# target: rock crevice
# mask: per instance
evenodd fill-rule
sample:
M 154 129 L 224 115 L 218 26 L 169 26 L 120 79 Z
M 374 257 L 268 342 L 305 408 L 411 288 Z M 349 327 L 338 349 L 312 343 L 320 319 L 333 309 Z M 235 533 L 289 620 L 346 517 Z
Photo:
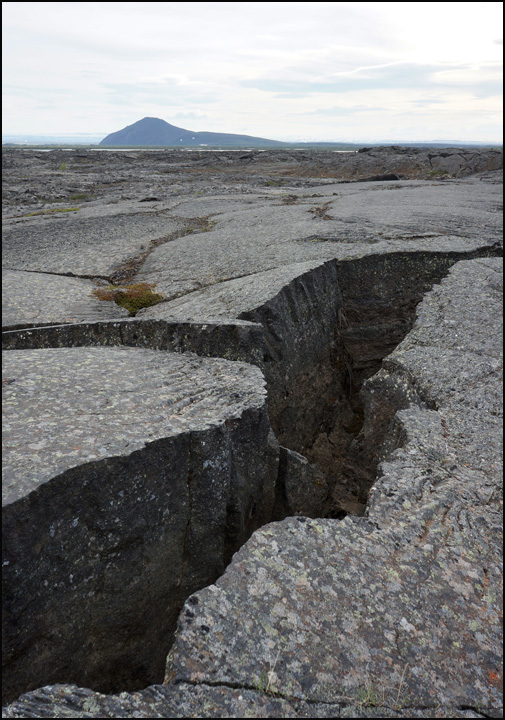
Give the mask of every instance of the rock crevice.
M 106 470 L 95 463 L 70 469 L 30 494 L 29 507 L 23 498 L 6 509 L 7 556 L 10 548 L 16 555 L 11 567 L 23 567 L 27 578 L 6 606 L 6 627 L 17 627 L 23 591 L 29 598 L 42 593 L 38 611 L 22 618 L 26 633 L 20 653 L 18 631 L 6 644 L 17 648 L 20 666 L 29 665 L 34 684 L 67 679 L 111 691 L 148 684 L 158 678 L 180 606 L 190 593 L 217 578 L 236 551 L 258 527 L 271 520 L 296 514 L 314 517 L 363 514 L 389 423 L 400 408 L 413 405 L 415 393 L 387 371 L 396 362 L 392 360 L 359 390 L 365 378 L 409 329 L 415 306 L 430 282 L 438 282 L 456 258 L 441 254 L 427 257 L 401 254 L 376 261 L 328 262 L 296 279 L 265 305 L 242 316 L 242 324 L 207 329 L 208 344 L 200 326 L 167 327 L 162 321 L 136 321 L 65 326 L 10 332 L 6 336 L 7 347 L 42 347 L 53 344 L 150 346 L 160 350 L 209 350 L 203 354 L 224 354 L 223 333 L 232 339 L 230 352 L 237 360 L 237 339 L 262 336 L 261 348 L 242 345 L 242 359 L 258 363 L 267 378 L 269 412 L 247 409 L 236 429 L 236 421 L 227 420 L 224 428 L 182 434 L 187 451 L 174 446 L 156 455 L 150 472 L 148 454 L 156 447 L 150 442 L 142 452 L 138 471 L 133 455 L 124 456 L 116 473 L 113 458 L 105 460 Z M 180 538 L 157 538 L 154 544 L 164 547 L 163 569 L 146 548 L 145 531 L 153 522 L 139 504 L 132 523 L 131 509 L 121 519 L 115 498 L 119 485 L 137 487 L 138 472 L 150 478 L 158 464 L 170 472 L 153 492 L 170 517 L 177 518 Z M 112 588 L 110 557 L 118 585 L 128 566 L 141 562 L 151 566 L 149 582 L 138 572 L 133 584 L 143 596 L 145 584 L 155 588 L 154 578 L 165 578 L 158 607 L 150 589 L 148 604 L 155 617 L 152 640 L 146 631 L 145 612 L 130 588 L 128 605 L 113 611 L 118 616 L 107 632 L 104 622 L 115 604 L 102 587 L 104 571 Z M 82 569 L 82 591 L 75 573 L 69 587 L 57 571 L 52 588 L 41 581 L 37 547 L 44 544 L 42 527 L 57 528 L 68 558 L 78 552 Z M 93 514 L 81 521 L 88 530 L 82 539 L 71 526 L 60 528 L 62 518 L 81 517 L 65 490 L 77 483 L 86 489 L 85 505 Z M 81 622 L 70 612 L 67 627 L 59 622 L 57 667 L 51 664 L 52 624 L 70 598 Z M 99 479 L 106 473 L 110 485 L 112 516 L 95 527 L 93 513 L 107 505 Z M 38 530 L 33 541 L 16 531 L 24 517 Z M 116 523 L 125 528 L 123 537 L 107 551 L 107 538 Z M 23 354 L 18 350 L 6 355 L 13 360 L 13 388 Z M 81 553 L 78 547 L 90 547 L 91 537 L 104 547 L 96 554 Z M 86 596 L 104 596 L 91 612 Z M 156 662 L 146 656 L 147 647 L 158 646 Z M 172 471 L 177 467 L 184 476 L 180 490 Z M 411 295 L 404 298 L 398 288 L 400 279 Z M 47 626 L 47 640 L 34 638 Z M 370 323 L 380 317 L 380 332 Z M 393 322 L 389 322 L 386 308 L 392 307 Z M 143 532 L 131 535 L 139 521 Z M 170 488 L 165 502 L 157 496 Z M 90 631 L 87 622 L 97 626 L 97 635 Z M 40 507 L 40 520 L 34 514 L 34 507 Z M 139 644 L 134 643 L 138 622 Z M 45 352 L 79 352 L 75 349 Z M 93 480 L 86 479 L 87 466 Z M 46 516 L 50 504 L 52 521 Z M 59 550 L 54 548 L 56 567 Z M 25 360 L 33 363 L 32 353 Z
M 356 201 L 330 196 L 331 216 L 306 220 L 306 208 L 269 206 L 237 208 L 252 225 L 228 252 L 242 263 L 227 280 L 225 251 L 214 261 L 214 250 L 235 238 L 239 224 L 232 213 L 204 238 L 180 239 L 153 252 L 143 271 L 148 282 L 157 279 L 180 296 L 142 312 L 134 319 L 95 319 L 84 280 L 71 279 L 72 303 L 57 296 L 38 324 L 27 305 L 15 303 L 4 334 L 6 481 L 4 488 L 4 699 L 47 683 L 8 707 L 6 717 L 237 716 L 322 717 L 369 716 L 370 711 L 414 718 L 437 706 L 445 717 L 468 717 L 477 706 L 492 714 L 501 706 L 498 631 L 500 515 L 499 287 L 501 273 L 495 229 L 482 239 L 472 218 L 466 237 L 432 233 L 428 223 L 406 234 L 406 212 L 393 203 L 395 220 L 372 246 L 353 228 L 344 244 L 306 238 L 306 222 L 356 224 Z M 190 276 L 193 257 L 207 261 L 200 290 Z M 390 207 L 386 187 L 374 183 L 374 202 Z M 262 247 L 257 267 L 250 263 L 253 231 Z M 440 185 L 441 199 L 457 197 L 457 187 Z M 295 221 L 289 239 L 283 226 L 290 211 Z M 32 279 L 37 273 L 28 254 L 24 260 Z M 216 198 L 205 198 L 202 205 L 220 206 Z M 117 238 L 122 253 L 133 243 Z

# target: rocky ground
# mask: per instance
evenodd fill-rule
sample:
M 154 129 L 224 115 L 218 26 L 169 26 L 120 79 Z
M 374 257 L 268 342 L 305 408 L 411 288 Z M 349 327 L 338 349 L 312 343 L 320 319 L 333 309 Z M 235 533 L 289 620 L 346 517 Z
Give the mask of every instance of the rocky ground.
M 4 151 L 3 292 L 4 364 L 4 697 L 6 717 L 499 717 L 501 712 L 500 554 L 501 522 L 501 342 L 502 154 L 497 151 L 373 148 L 354 153 L 291 151 Z M 127 309 L 97 296 L 96 290 L 148 282 L 163 300 L 130 316 Z

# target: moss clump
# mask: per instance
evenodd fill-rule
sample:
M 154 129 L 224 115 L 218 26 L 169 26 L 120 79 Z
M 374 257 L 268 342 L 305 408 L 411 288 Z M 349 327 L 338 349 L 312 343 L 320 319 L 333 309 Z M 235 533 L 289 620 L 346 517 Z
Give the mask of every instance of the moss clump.
M 449 171 L 441 169 L 437 169 L 439 170 L 433 170 L 428 172 L 428 177 L 432 178 L 443 177 L 447 177 L 452 178 L 453 176 Z
M 128 310 L 130 316 L 135 316 L 140 309 L 157 304 L 165 298 L 160 294 L 152 291 L 156 284 L 144 282 L 122 286 L 112 286 L 96 288 L 92 294 L 100 300 L 114 301 L 118 305 Z
M 80 208 L 76 208 L 72 207 L 73 208 L 53 208 L 42 210 L 36 211 L 23 215 L 23 217 L 29 217 L 33 216 L 50 214 L 57 213 L 75 212 L 80 210 Z

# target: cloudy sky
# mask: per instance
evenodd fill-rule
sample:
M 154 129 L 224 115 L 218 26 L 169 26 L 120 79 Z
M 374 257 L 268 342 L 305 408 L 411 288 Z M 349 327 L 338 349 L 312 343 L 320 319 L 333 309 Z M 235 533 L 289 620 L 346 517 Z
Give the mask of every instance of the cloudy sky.
M 188 129 L 249 134 L 283 140 L 377 141 L 452 140 L 502 141 L 502 2 L 222 2 L 3 2 L 3 134 L 95 133 L 104 136 L 149 115 Z

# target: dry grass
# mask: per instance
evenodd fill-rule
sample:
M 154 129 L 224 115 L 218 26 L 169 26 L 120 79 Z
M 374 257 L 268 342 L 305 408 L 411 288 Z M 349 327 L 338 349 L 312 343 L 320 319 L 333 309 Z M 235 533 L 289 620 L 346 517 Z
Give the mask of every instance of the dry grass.
M 97 288 L 91 293 L 100 300 L 109 301 L 113 301 L 118 305 L 128 310 L 130 316 L 135 316 L 140 309 L 157 304 L 164 299 L 161 294 L 152 292 L 156 284 L 144 282 L 122 286 L 110 286 Z

